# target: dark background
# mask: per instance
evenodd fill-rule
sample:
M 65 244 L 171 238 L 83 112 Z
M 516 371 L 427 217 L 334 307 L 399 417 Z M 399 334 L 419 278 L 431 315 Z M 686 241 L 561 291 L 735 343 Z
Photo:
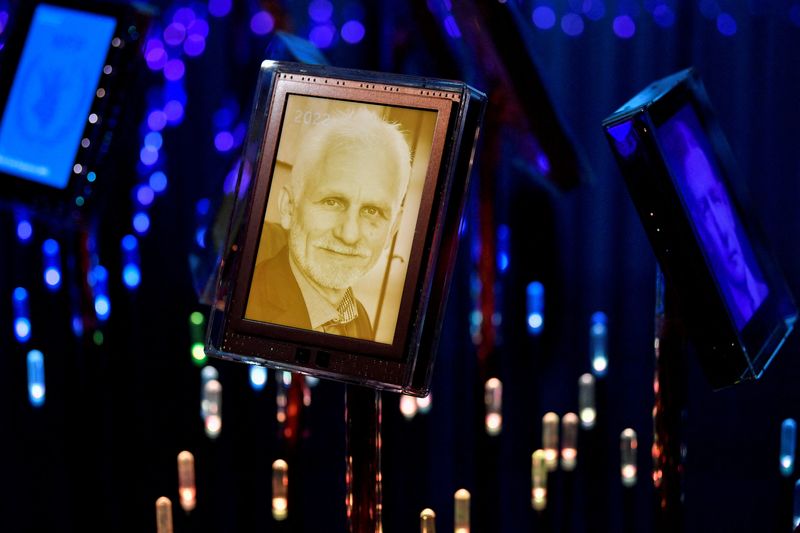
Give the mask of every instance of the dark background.
M 324 381 L 312 390 L 312 404 L 301 413 L 301 437 L 290 447 L 276 422 L 275 373 L 261 393 L 251 390 L 245 366 L 214 360 L 223 388 L 223 431 L 214 442 L 205 436 L 199 415 L 200 369 L 190 357 L 189 313 L 205 310 L 197 296 L 211 263 L 190 268 L 190 256 L 205 258 L 196 233 L 210 224 L 202 200 L 218 208 L 226 176 L 234 169 L 239 149 L 215 149 L 215 135 L 224 130 L 240 136 L 246 126 L 258 68 L 277 29 L 315 40 L 332 65 L 461 79 L 491 94 L 486 127 L 476 160 L 471 198 L 434 373 L 432 411 L 406 422 L 399 413 L 397 394 L 383 394 L 383 507 L 385 532 L 415 531 L 423 507 L 435 509 L 439 531 L 452 530 L 452 495 L 461 486 L 471 490 L 474 531 L 653 531 L 655 514 L 649 451 L 652 443 L 654 259 L 601 130 L 600 121 L 653 80 L 693 65 L 699 72 L 747 182 L 752 203 L 794 293 L 800 295 L 800 209 L 800 132 L 800 1 L 537 0 L 516 3 L 527 48 L 497 56 L 464 52 L 471 43 L 492 43 L 491 24 L 472 3 L 333 1 L 329 22 L 336 30 L 330 43 L 313 31 L 323 3 L 235 0 L 227 15 L 211 16 L 225 1 L 206 2 L 162 1 L 150 35 L 159 38 L 179 7 L 189 7 L 210 23 L 204 54 L 187 57 L 183 81 L 166 85 L 161 70 L 141 69 L 142 99 L 129 101 L 130 114 L 117 126 L 115 147 L 89 233 L 95 238 L 97 255 L 110 272 L 111 318 L 76 337 L 71 330 L 71 316 L 78 303 L 78 233 L 70 227 L 36 219 L 31 244 L 17 242 L 13 209 L 0 212 L 0 403 L 3 414 L 0 430 L 0 511 L 2 531 L 154 531 L 156 498 L 165 494 L 174 502 L 175 531 L 345 531 L 343 385 Z M 790 531 L 793 480 L 780 476 L 778 458 L 781 420 L 800 416 L 798 341 L 795 333 L 760 381 L 712 393 L 691 356 L 686 417 L 685 524 L 686 531 Z M 597 384 L 598 425 L 580 434 L 577 472 L 551 477 L 548 511 L 538 515 L 530 507 L 530 453 L 541 445 L 541 416 L 577 410 L 577 378 L 589 369 L 589 318 L 597 310 L 608 314 L 609 371 Z M 517 149 L 521 117 L 535 123 L 537 115 L 507 102 L 531 97 L 495 73 L 499 66 L 512 73 L 536 68 L 586 170 L 580 185 L 565 192 L 530 166 Z M 497 341 L 490 347 L 473 342 L 474 277 L 490 247 L 486 238 L 502 223 L 509 231 L 508 268 L 496 272 Z M 122 285 L 120 239 L 132 230 L 136 188 L 157 168 L 169 177 L 168 187 L 147 209 L 152 225 L 139 239 L 142 281 L 135 291 Z M 184 105 L 183 118 L 165 129 L 158 164 L 148 168 L 137 162 L 147 114 L 176 96 Z M 196 454 L 198 508 L 187 516 L 178 508 L 176 456 L 184 448 Z M 270 512 L 272 460 L 290 455 L 290 520 L 275 523 Z M 503 433 L 490 439 L 483 429 L 483 378 L 496 374 L 504 383 Z M 630 426 L 639 434 L 639 483 L 626 491 L 619 479 L 619 433 Z M 25 355 L 33 347 L 44 351 L 47 392 L 45 406 L 34 409 L 27 400 Z M 525 285 L 537 278 L 546 288 L 545 331 L 531 338 L 525 328 Z M 41 243 L 49 236 L 60 240 L 65 281 L 56 293 L 42 283 Z M 31 296 L 32 339 L 22 346 L 13 337 L 12 290 L 25 285 Z M 270 13 L 275 26 L 263 36 L 252 33 L 250 19 L 262 9 Z M 0 0 L 0 38 L 13 28 L 15 3 Z M 339 33 L 347 20 L 362 22 L 364 38 L 351 45 Z M 554 27 L 537 28 L 531 15 L 536 8 L 552 8 Z M 614 19 L 629 15 L 636 29 L 628 39 L 614 34 Z

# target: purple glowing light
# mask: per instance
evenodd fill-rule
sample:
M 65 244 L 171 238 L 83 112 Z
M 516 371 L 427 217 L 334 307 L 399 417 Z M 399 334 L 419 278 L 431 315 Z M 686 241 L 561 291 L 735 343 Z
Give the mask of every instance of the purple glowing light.
M 314 27 L 309 34 L 309 40 L 316 46 L 321 49 L 327 48 L 332 44 L 336 31 L 335 26 L 328 24 L 320 25 Z
M 566 13 L 561 20 L 561 29 L 566 34 L 574 37 L 580 35 L 584 29 L 584 23 L 582 18 L 580 15 L 573 13 Z
M 675 14 L 668 5 L 664 4 L 658 4 L 653 11 L 653 16 L 655 23 L 664 28 L 671 27 L 675 22 Z
M 163 69 L 168 60 L 168 56 L 166 52 L 163 48 L 157 48 L 155 47 L 145 52 L 145 58 L 148 68 L 155 71 Z
M 203 19 L 195 19 L 194 21 L 187 25 L 187 31 L 189 35 L 198 35 L 204 38 L 208 37 L 209 31 L 209 26 L 207 21 Z
M 152 174 L 149 179 L 149 185 L 151 189 L 157 193 L 163 192 L 166 188 L 168 183 L 167 176 L 161 171 L 157 171 Z
M 328 0 L 313 0 L 309 5 L 308 10 L 308 14 L 313 21 L 320 23 L 326 22 L 330 20 L 333 12 L 333 4 Z
M 554 10 L 548 6 L 538 6 L 533 10 L 532 17 L 533 22 L 536 27 L 543 30 L 551 29 L 556 24 L 556 16 Z
M 154 200 L 155 194 L 152 188 L 146 185 L 138 187 L 136 194 L 136 198 L 140 205 L 145 206 L 149 206 Z
M 155 164 L 158 160 L 159 154 L 158 150 L 150 146 L 144 146 L 140 152 L 140 159 L 143 164 L 147 166 L 151 166 Z
M 6 27 L 9 15 L 7 11 L 0 11 L 0 33 L 1 35 L 4 31 Z
M 545 153 L 539 153 L 536 157 L 536 164 L 540 172 L 544 174 L 549 174 L 551 169 L 551 165 L 549 159 Z
M 602 0 L 583 0 L 582 11 L 588 19 L 595 21 L 600 20 L 605 14 L 605 6 Z
M 448 15 L 443 22 L 445 29 L 448 35 L 452 38 L 457 39 L 461 37 L 461 33 L 457 23 L 455 19 L 452 15 Z
M 171 46 L 177 46 L 182 43 L 186 36 L 186 29 L 184 25 L 177 22 L 173 22 L 166 27 L 163 33 L 164 41 Z
M 216 17 L 223 17 L 230 13 L 232 6 L 232 0 L 209 0 L 208 7 L 209 14 Z
M 720 13 L 716 19 L 717 29 L 722 35 L 729 36 L 736 34 L 737 30 L 737 24 L 734 18 L 730 14 L 726 13 Z
M 205 39 L 202 35 L 196 34 L 190 34 L 185 40 L 183 45 L 184 51 L 187 56 L 194 57 L 201 55 L 204 51 L 206 43 L 205 44 Z
M 144 140 L 144 145 L 153 147 L 157 150 L 161 148 L 163 144 L 163 138 L 160 133 L 155 131 L 151 131 L 145 135 Z
M 229 151 L 233 148 L 234 142 L 233 135 L 227 131 L 223 131 L 218 133 L 215 137 L 214 142 L 216 149 L 220 152 L 225 152 Z
M 185 72 L 185 66 L 182 60 L 178 59 L 173 59 L 168 61 L 164 67 L 164 75 L 166 79 L 172 81 L 176 81 L 180 79 L 184 76 Z
M 148 215 L 143 212 L 138 212 L 133 218 L 132 223 L 135 231 L 140 234 L 143 234 L 147 232 L 150 226 L 150 220 Z
M 273 17 L 268 11 L 259 11 L 251 18 L 250 27 L 251 31 L 256 35 L 266 35 L 274 29 L 275 22 Z
M 151 130 L 156 131 L 161 131 L 166 126 L 167 120 L 167 116 L 163 111 L 159 110 L 154 110 L 149 113 L 147 121 L 148 126 Z
M 365 35 L 365 29 L 362 23 L 356 20 L 349 20 L 343 24 L 340 33 L 343 40 L 350 44 L 355 44 L 361 41 Z
M 167 121 L 171 123 L 176 123 L 181 121 L 184 113 L 184 108 L 182 104 L 177 100 L 170 100 L 165 104 L 164 111 Z
M 634 21 L 629 15 L 621 15 L 616 17 L 613 22 L 613 30 L 616 35 L 621 38 L 626 39 L 632 38 L 636 30 Z
M 176 10 L 173 16 L 173 22 L 181 24 L 185 27 L 187 27 L 196 20 L 196 14 L 191 8 L 187 7 L 183 7 Z

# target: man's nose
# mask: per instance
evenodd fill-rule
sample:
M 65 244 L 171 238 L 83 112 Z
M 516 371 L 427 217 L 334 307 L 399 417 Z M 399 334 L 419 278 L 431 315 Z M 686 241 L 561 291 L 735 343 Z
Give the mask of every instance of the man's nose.
M 350 208 L 341 215 L 339 222 L 334 229 L 334 236 L 345 244 L 352 245 L 358 242 L 360 238 L 360 230 L 358 218 L 358 213 L 356 209 Z

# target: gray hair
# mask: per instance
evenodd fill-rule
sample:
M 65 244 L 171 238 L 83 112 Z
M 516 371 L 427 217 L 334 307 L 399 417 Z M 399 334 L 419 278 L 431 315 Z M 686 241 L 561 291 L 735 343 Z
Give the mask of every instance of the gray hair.
M 364 108 L 360 108 L 351 113 L 342 113 L 314 126 L 301 140 L 290 178 L 290 186 L 294 199 L 300 198 L 307 177 L 319 171 L 329 154 L 341 151 L 363 151 L 376 154 L 387 153 L 391 160 L 386 162 L 387 172 L 394 171 L 402 183 L 400 205 L 404 202 L 411 174 L 411 153 L 407 142 L 398 124 L 385 121 L 376 114 Z

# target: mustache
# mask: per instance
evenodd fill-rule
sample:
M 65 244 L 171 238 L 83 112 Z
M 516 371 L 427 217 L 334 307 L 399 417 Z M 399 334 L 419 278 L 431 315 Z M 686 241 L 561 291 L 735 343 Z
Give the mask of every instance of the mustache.
M 369 251 L 366 247 L 360 246 L 350 246 L 341 244 L 341 243 L 331 239 L 323 239 L 314 243 L 316 247 L 342 255 L 351 256 L 355 256 L 365 258 L 369 257 Z

